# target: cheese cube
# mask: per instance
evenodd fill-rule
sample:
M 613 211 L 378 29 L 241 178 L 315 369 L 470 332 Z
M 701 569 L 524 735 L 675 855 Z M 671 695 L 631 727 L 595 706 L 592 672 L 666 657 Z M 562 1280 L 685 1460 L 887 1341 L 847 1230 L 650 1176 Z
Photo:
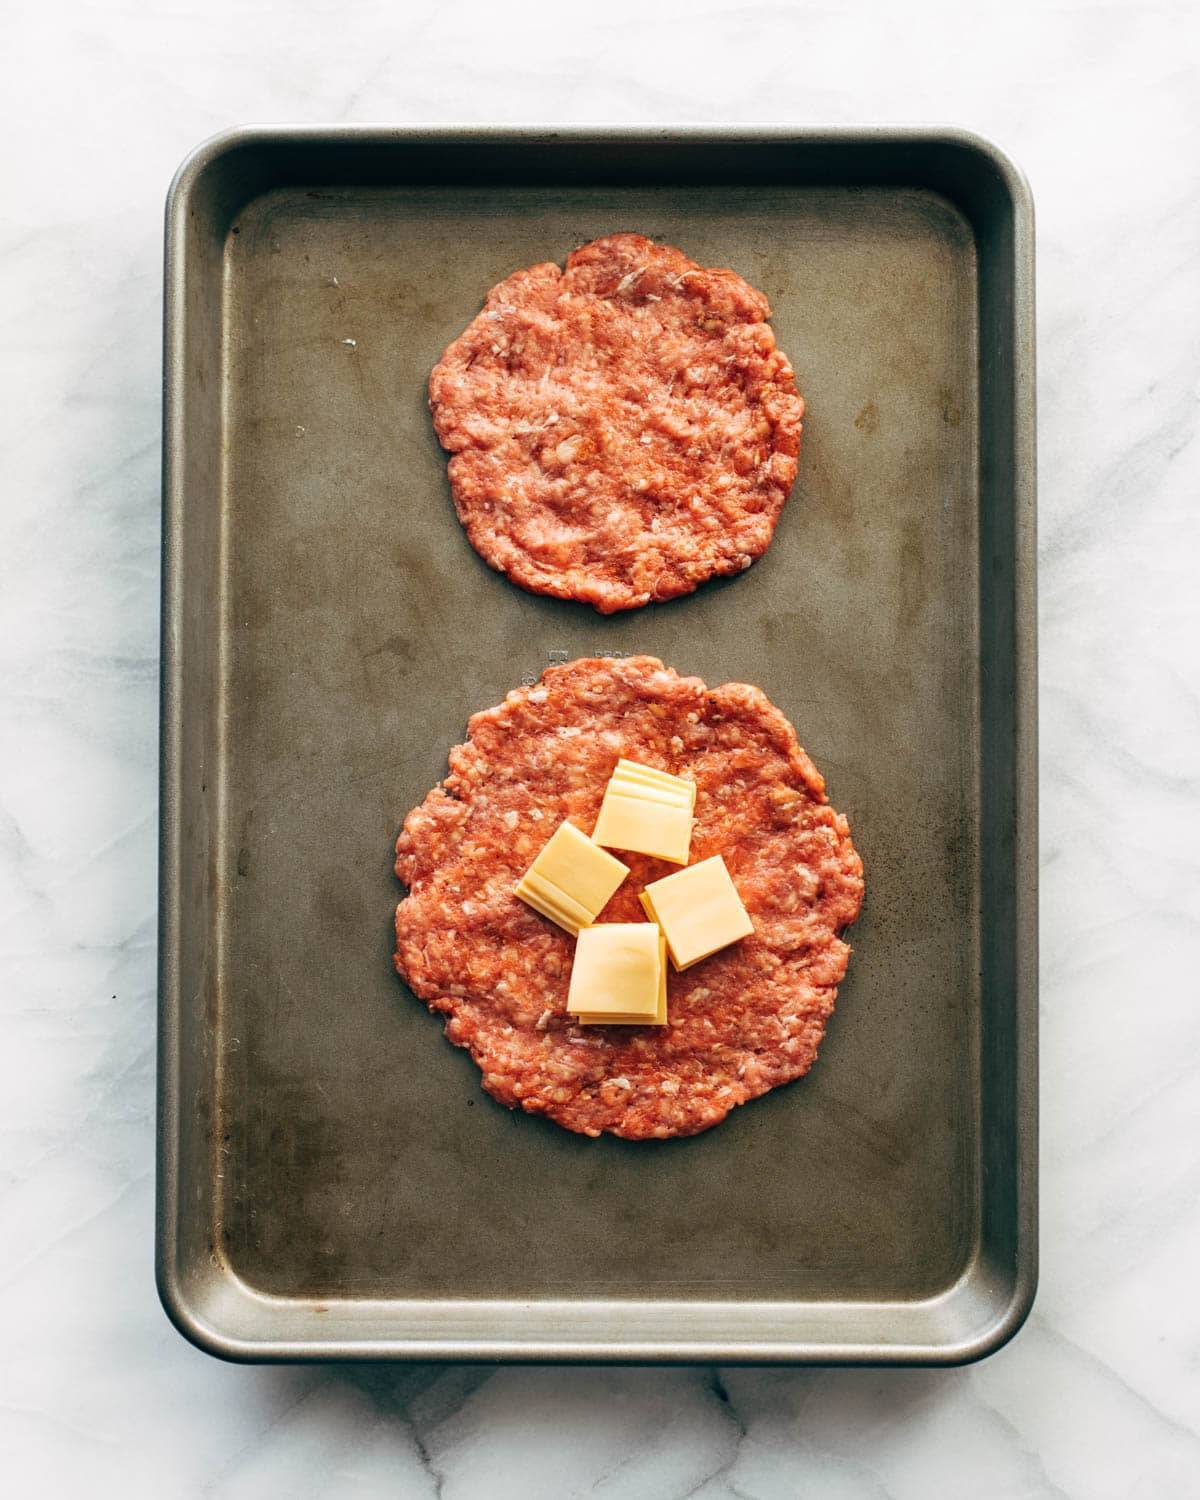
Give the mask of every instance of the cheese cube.
M 631 1024 L 652 1025 L 665 1023 L 665 940 L 655 923 L 607 923 L 585 928 L 578 935 L 566 1006 L 568 1014 L 583 1024 Z
M 619 756 L 613 775 L 624 773 L 669 784 L 683 780 L 657 767 L 654 767 Z
M 695 784 L 668 773 L 621 758 L 618 762 L 607 786 L 592 838 L 598 844 L 648 854 L 685 865 L 690 845 L 696 790 Z
M 610 780 L 617 782 L 633 783 L 645 787 L 678 794 L 681 800 L 686 798 L 694 808 L 697 790 L 695 783 L 651 767 L 620 758 Z
M 574 824 L 564 821 L 547 842 L 532 867 L 540 876 L 568 892 L 597 916 L 628 874 L 628 868 L 611 855 L 600 849 Z
M 644 783 L 639 780 L 625 779 L 614 773 L 606 789 L 614 794 L 618 794 L 660 805 L 685 808 L 690 814 L 694 805 L 694 799 L 683 792 L 667 788 L 658 783 Z
M 641 893 L 640 900 L 648 915 L 662 927 L 673 964 L 677 970 L 683 970 L 753 932 L 753 925 L 721 856 L 717 855 L 652 883 Z
M 580 1012 L 574 1018 L 582 1024 L 646 1024 L 665 1025 L 667 1021 L 667 950 L 665 937 L 659 928 L 659 988 L 657 1012 L 653 1021 L 649 1022 L 642 1016 L 628 1013 L 616 1014 L 607 1014 L 592 1012 Z
M 675 802 L 662 802 L 616 788 L 611 781 L 605 794 L 592 837 L 597 844 L 651 855 L 678 864 L 685 864 L 689 853 L 693 822 L 691 805 Z
M 515 895 L 572 934 L 591 925 L 628 873 L 628 867 L 599 847 L 570 822 L 560 825 L 516 886 Z

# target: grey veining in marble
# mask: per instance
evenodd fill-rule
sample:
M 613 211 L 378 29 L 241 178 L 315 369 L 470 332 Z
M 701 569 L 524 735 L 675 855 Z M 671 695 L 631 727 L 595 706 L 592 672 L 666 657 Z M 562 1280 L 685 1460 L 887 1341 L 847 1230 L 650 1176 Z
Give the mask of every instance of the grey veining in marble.
M 742 1500 L 1064 1496 L 1084 1500 L 1200 1497 L 1200 828 L 1200 445 L 1196 444 L 1200 318 L 1200 10 L 1187 3 L 818 5 L 691 0 L 615 0 L 599 7 L 384 0 L 14 1 L 0 17 L 0 349 L 3 546 L 0 550 L 0 1006 L 0 1451 L 14 1494 L 253 1497 L 365 1496 Z M 1030 174 L 1039 211 L 1043 868 L 1043 1280 L 1035 1315 L 1009 1349 L 967 1371 L 252 1369 L 219 1365 L 186 1345 L 162 1317 L 152 1283 L 160 260 L 161 200 L 174 165 L 197 140 L 237 121 L 390 120 L 952 122 L 991 134 Z

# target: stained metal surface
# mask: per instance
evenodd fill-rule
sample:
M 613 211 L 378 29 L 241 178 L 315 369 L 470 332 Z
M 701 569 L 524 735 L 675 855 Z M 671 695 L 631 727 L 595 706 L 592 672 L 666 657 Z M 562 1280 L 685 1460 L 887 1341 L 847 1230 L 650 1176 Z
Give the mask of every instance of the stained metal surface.
M 339 127 L 235 132 L 203 147 L 181 168 L 168 202 L 165 463 L 158 1281 L 167 1312 L 196 1343 L 226 1357 L 955 1362 L 987 1354 L 1018 1327 L 1032 1300 L 1036 1261 L 1036 827 L 1032 205 L 1017 171 L 986 142 L 947 131 L 426 131 Z M 707 681 L 753 680 L 789 715 L 850 820 L 869 883 L 848 977 L 815 1070 L 690 1141 L 590 1141 L 498 1106 L 391 971 L 392 845 L 401 817 L 441 776 L 468 717 L 556 658 L 642 650 Z M 424 398 L 429 368 L 504 274 L 616 229 L 638 229 L 764 289 L 809 406 L 798 482 L 768 554 L 746 574 L 675 602 L 613 617 L 525 594 L 485 568 L 458 528 Z

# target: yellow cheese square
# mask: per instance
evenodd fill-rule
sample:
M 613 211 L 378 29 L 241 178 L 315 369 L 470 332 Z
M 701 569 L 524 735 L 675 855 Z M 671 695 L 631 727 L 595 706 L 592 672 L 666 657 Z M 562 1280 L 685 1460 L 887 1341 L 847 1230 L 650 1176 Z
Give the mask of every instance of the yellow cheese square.
M 753 925 L 721 856 L 717 855 L 649 884 L 641 894 L 641 902 L 648 915 L 662 927 L 673 964 L 677 970 L 683 970 L 753 932 Z
M 656 1024 L 662 1004 L 664 981 L 663 944 L 660 931 L 655 923 L 607 923 L 582 929 L 578 935 L 567 1000 L 567 1012 L 575 1018 L 601 1024 Z
M 610 780 L 618 783 L 649 788 L 670 794 L 674 793 L 694 807 L 696 796 L 696 785 L 692 781 L 622 758 L 620 758 Z
M 545 880 L 531 868 L 516 885 L 515 894 L 528 905 L 573 935 L 582 928 L 591 925 L 595 914 L 587 907 L 550 882 Z
M 644 1024 L 665 1025 L 667 1021 L 667 948 L 665 936 L 659 928 L 659 991 L 657 1012 L 653 1021 L 647 1021 L 645 1017 L 626 1013 L 621 1015 L 607 1015 L 590 1012 L 577 1014 L 575 1019 L 584 1024 Z
M 668 783 L 682 779 L 657 767 L 653 767 L 624 757 L 619 757 L 613 775 L 622 772 L 652 780 Z
M 636 780 L 625 779 L 615 773 L 608 785 L 607 791 L 660 805 L 683 807 L 690 813 L 694 805 L 694 800 L 685 790 L 668 788 L 657 783 L 646 783 Z
M 517 885 L 515 894 L 529 905 L 573 934 L 592 923 L 629 872 L 627 867 L 596 844 L 571 823 L 565 821 L 556 830 Z
M 603 846 L 644 853 L 680 864 L 686 864 L 690 847 L 693 819 L 691 807 L 683 804 L 653 802 L 618 789 L 611 783 L 606 791 L 592 836 L 594 842 Z
M 597 916 L 628 874 L 628 867 L 599 847 L 574 824 L 564 821 L 550 838 L 532 867 L 545 879 L 567 891 Z

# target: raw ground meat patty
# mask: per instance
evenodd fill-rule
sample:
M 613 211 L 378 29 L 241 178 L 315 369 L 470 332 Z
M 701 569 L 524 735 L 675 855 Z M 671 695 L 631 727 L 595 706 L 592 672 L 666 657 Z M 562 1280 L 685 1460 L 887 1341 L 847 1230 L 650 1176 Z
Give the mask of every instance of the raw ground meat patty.
M 597 240 L 570 254 L 565 271 L 552 262 L 518 271 L 492 289 L 479 316 L 447 350 L 430 377 L 429 398 L 437 435 L 450 454 L 449 475 L 457 512 L 472 545 L 490 565 L 530 591 L 586 602 L 605 614 L 688 593 L 710 577 L 739 572 L 765 551 L 796 475 L 804 408 L 789 360 L 776 347 L 766 298 L 731 270 L 701 268 L 676 249 L 628 232 Z
M 571 1131 L 639 1139 L 695 1134 L 717 1123 L 735 1106 L 804 1074 L 814 1062 L 851 950 L 838 934 L 858 916 L 863 893 L 862 867 L 844 818 L 825 801 L 824 784 L 787 721 L 757 687 L 732 683 L 712 690 L 646 656 L 623 660 L 583 659 L 547 670 L 537 686 L 517 688 L 498 706 L 471 717 L 467 742 L 450 751 L 450 774 L 407 818 L 397 843 L 396 873 L 410 890 L 396 911 L 396 969 L 431 1010 L 445 1014 L 448 1039 L 470 1050 L 489 1093 L 503 1104 L 546 1115 Z M 721 853 L 754 923 L 755 933 L 683 973 L 669 972 L 669 1024 L 663 1028 L 580 1026 L 565 1011 L 574 941 L 515 897 L 513 887 L 560 821 L 567 817 L 590 833 L 609 777 L 620 755 L 695 779 L 698 789 L 691 863 Z M 647 856 L 618 852 L 632 871 L 601 915 L 601 921 L 641 921 L 638 890 L 677 867 Z

